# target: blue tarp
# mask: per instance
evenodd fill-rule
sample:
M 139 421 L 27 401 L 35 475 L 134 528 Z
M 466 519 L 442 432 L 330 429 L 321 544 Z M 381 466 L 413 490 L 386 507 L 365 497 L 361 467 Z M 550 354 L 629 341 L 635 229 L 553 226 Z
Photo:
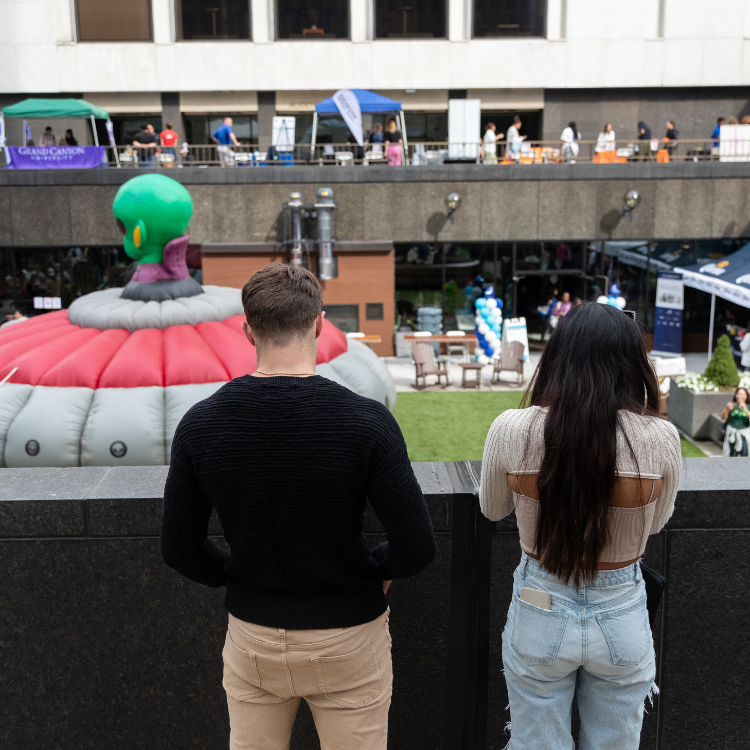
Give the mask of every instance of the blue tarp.
M 693 287 L 746 307 L 750 307 L 750 242 L 736 252 L 720 260 L 706 264 L 698 264 L 672 270 L 678 273 L 682 273 L 683 283 L 687 286 Z
M 392 100 L 386 97 L 367 90 L 359 89 L 352 89 L 360 105 L 361 113 L 385 113 L 401 111 L 402 107 L 400 102 Z M 333 113 L 338 115 L 339 111 L 331 97 L 316 104 L 315 111 L 321 114 Z

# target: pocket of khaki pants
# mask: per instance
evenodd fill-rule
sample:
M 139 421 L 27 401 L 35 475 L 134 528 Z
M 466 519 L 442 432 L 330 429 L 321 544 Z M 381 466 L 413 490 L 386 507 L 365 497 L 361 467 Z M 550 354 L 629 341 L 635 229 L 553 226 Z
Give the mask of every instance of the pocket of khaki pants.
M 223 674 L 223 686 L 227 693 L 237 701 L 246 702 L 260 697 L 266 694 L 265 690 L 261 688 L 261 680 L 257 666 L 255 654 L 240 648 L 233 640 L 230 632 L 228 629 L 223 652 L 224 667 Z
M 314 658 L 312 662 L 316 671 L 321 692 L 325 695 L 326 699 L 337 705 L 348 708 L 357 708 L 365 706 L 374 701 L 380 693 L 382 681 L 381 668 L 374 648 L 374 637 L 356 651 L 339 656 L 330 656 Z
M 634 604 L 619 610 L 597 614 L 596 618 L 602 630 L 610 651 L 614 665 L 621 666 L 635 666 L 640 665 L 653 649 L 653 641 L 649 623 L 645 596 Z

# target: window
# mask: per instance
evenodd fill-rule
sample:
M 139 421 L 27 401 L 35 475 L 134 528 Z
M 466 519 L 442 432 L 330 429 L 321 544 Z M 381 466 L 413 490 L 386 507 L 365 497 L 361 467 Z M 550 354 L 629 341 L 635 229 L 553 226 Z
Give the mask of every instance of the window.
M 141 125 L 147 124 L 151 124 L 158 135 L 162 129 L 162 119 L 160 114 L 143 115 L 113 116 L 111 117 L 113 124 L 113 131 L 116 143 L 120 145 L 127 145 L 132 144 L 136 136 L 141 130 Z M 99 133 L 100 143 L 109 142 L 103 139 Z
M 365 307 L 366 309 L 366 320 L 384 320 L 384 307 L 383 303 L 366 303 Z
M 312 40 L 349 39 L 349 0 L 277 0 L 276 5 L 277 16 L 276 21 L 277 39 Z
M 326 314 L 326 319 L 338 328 L 345 333 L 359 332 L 359 306 L 356 304 L 324 304 L 323 309 Z
M 151 12 L 149 0 L 130 0 L 126 3 L 119 0 L 77 0 L 77 14 L 78 40 L 82 42 L 93 41 L 151 41 Z
M 395 3 L 390 0 L 376 0 L 375 14 L 376 20 L 376 38 L 446 38 L 447 6 L 446 0 L 413 0 Z
M 523 36 L 544 37 L 546 33 L 546 0 L 474 0 L 474 37 L 492 37 Z
M 177 30 L 179 40 L 250 39 L 250 29 L 249 0 L 187 0 L 176 0 Z

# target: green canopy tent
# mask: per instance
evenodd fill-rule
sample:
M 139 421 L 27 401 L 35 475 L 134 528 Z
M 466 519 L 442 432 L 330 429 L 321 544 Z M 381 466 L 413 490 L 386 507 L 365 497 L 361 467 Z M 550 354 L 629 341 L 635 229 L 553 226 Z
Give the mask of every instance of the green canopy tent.
M 23 118 L 24 122 L 24 132 L 26 132 L 26 120 L 31 119 L 76 118 L 90 118 L 91 122 L 95 145 L 100 146 L 96 128 L 95 119 L 101 119 L 106 120 L 112 146 L 115 146 L 109 113 L 105 110 L 82 99 L 63 98 L 54 99 L 29 98 L 15 104 L 3 108 L 0 112 L 0 144 L 5 146 L 5 136 L 4 117 Z M 115 147 L 115 158 L 119 165 L 119 161 Z

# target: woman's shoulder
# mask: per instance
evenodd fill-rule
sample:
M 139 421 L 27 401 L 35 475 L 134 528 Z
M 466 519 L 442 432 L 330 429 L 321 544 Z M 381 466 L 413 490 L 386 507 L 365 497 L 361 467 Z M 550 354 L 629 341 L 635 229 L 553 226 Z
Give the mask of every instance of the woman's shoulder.
M 492 425 L 491 430 L 496 431 L 503 431 L 506 435 L 525 432 L 535 423 L 543 424 L 544 418 L 546 414 L 545 410 L 537 406 L 532 406 L 527 408 L 511 409 L 505 411 L 496 418 Z
M 674 424 L 659 416 L 655 415 L 637 414 L 633 412 L 621 409 L 620 413 L 623 424 L 628 428 L 659 438 L 673 438 L 679 442 L 679 433 Z

